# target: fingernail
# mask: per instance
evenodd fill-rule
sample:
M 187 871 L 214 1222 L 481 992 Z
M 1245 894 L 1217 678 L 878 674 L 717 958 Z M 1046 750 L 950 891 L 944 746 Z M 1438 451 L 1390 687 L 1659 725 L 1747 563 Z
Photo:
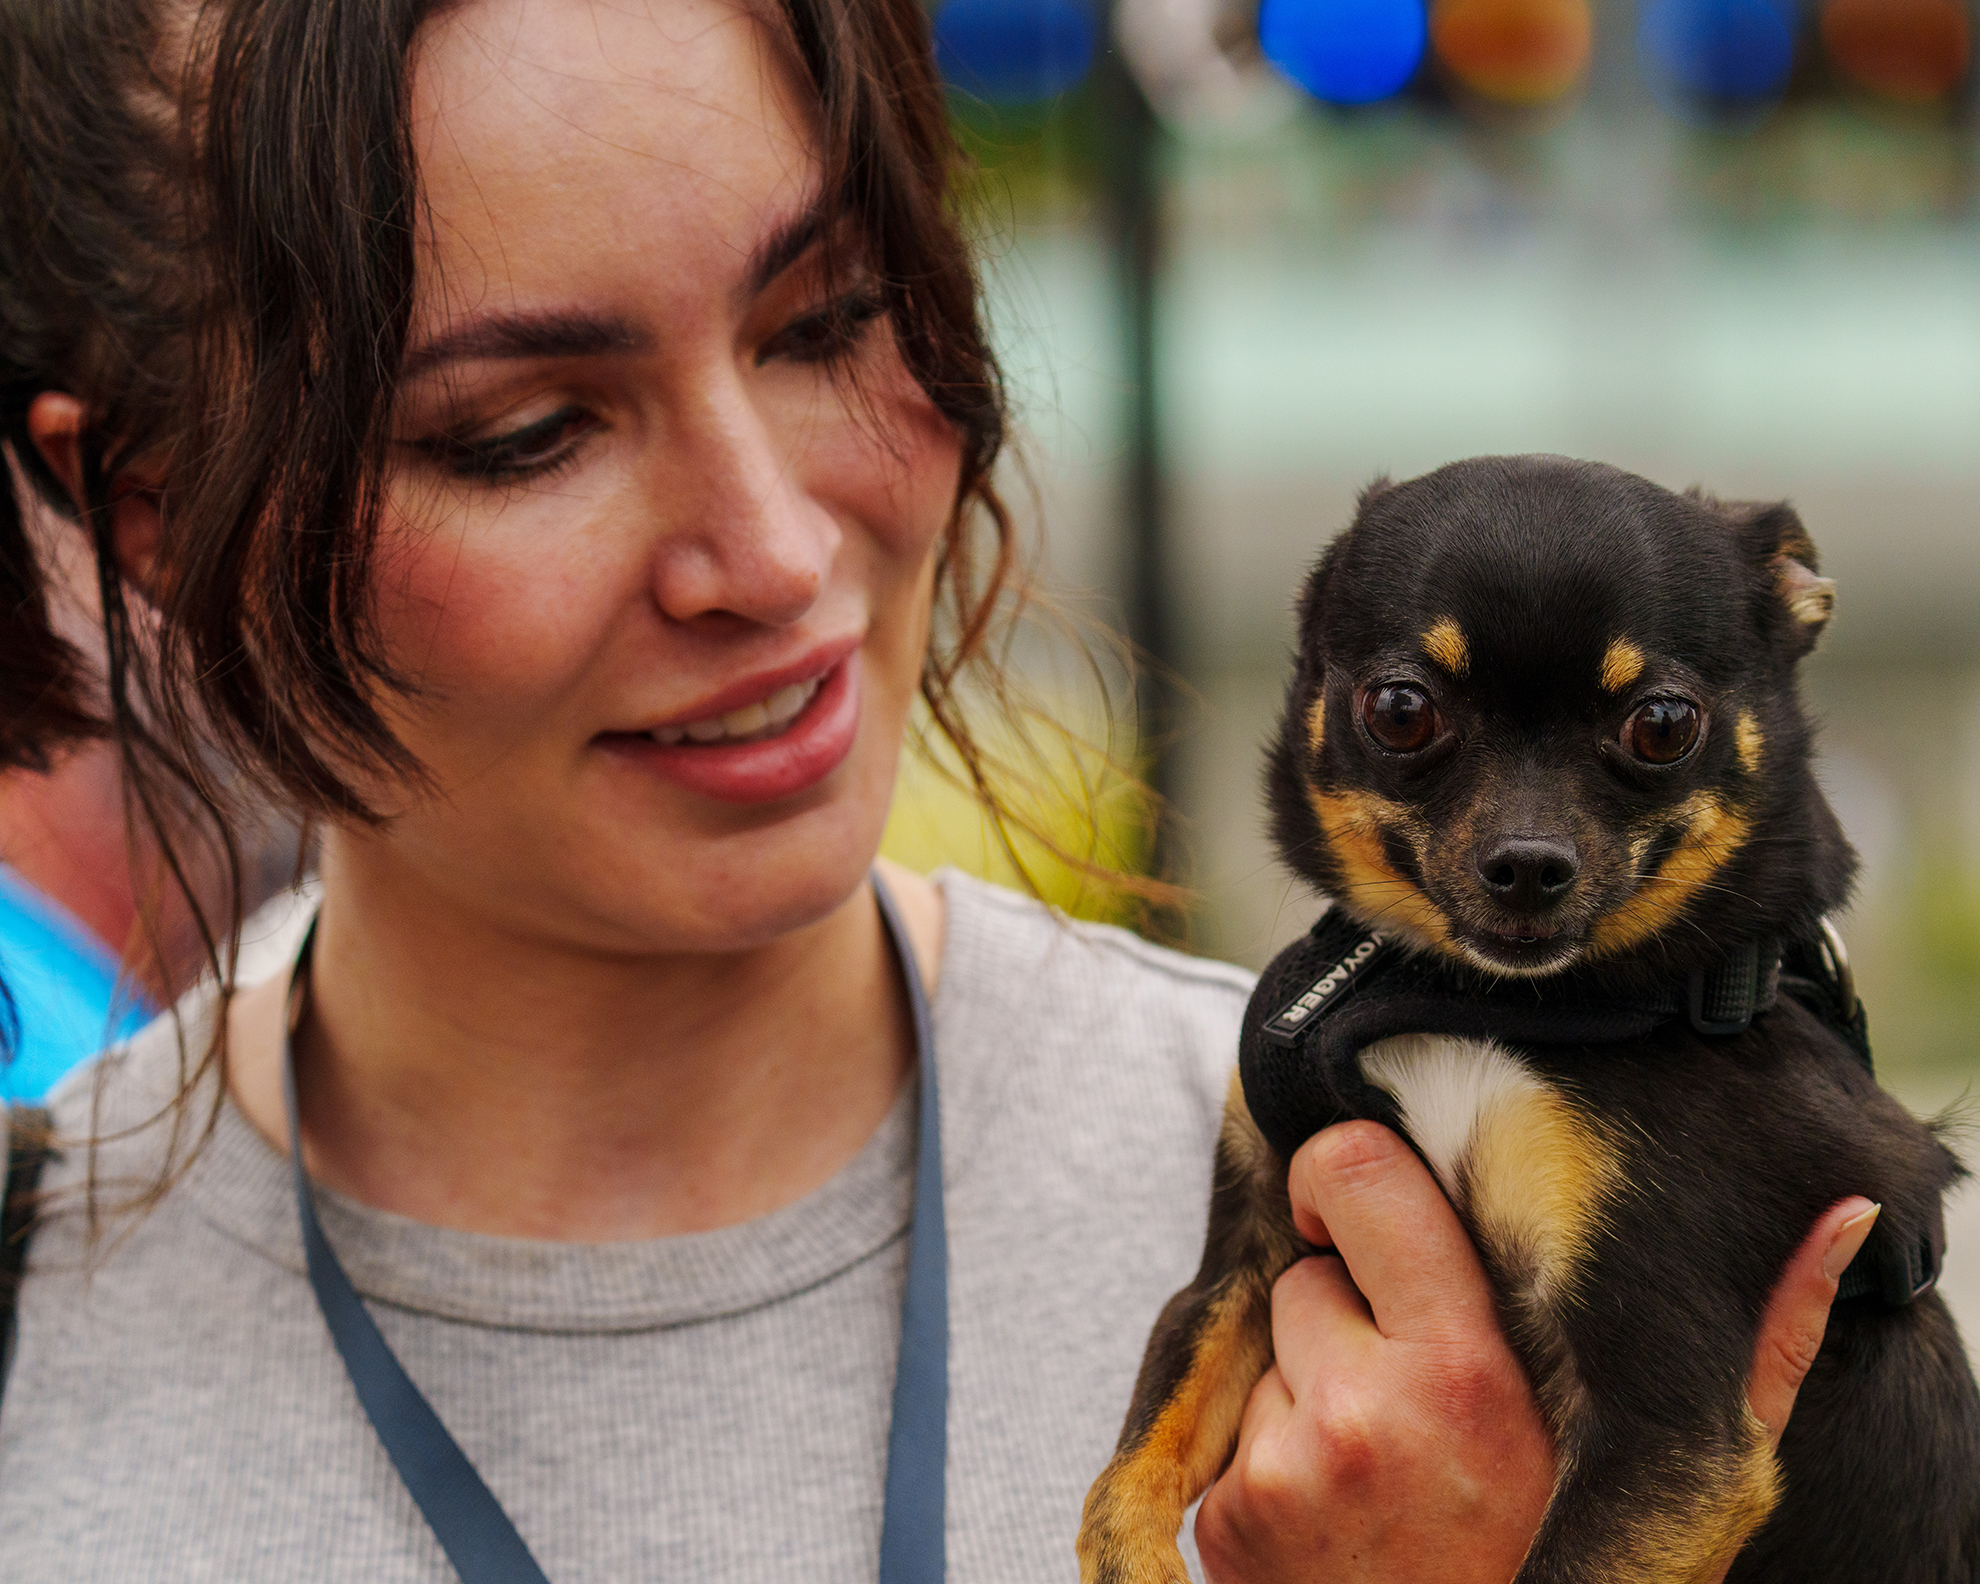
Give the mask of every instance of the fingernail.
M 1881 1211 L 1881 1204 L 1874 1204 L 1842 1225 L 1837 1231 L 1824 1258 L 1823 1267 L 1825 1275 L 1832 1281 L 1838 1281 L 1867 1239 Z

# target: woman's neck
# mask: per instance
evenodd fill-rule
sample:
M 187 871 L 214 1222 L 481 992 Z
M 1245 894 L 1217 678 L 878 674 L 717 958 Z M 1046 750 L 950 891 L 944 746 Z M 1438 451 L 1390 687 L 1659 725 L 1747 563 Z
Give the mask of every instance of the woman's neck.
M 864 886 L 828 917 L 749 952 L 642 960 L 556 950 L 440 908 L 353 907 L 329 872 L 307 1010 L 295 1043 L 305 1159 L 315 1179 L 362 1202 L 428 1223 L 493 1234 L 601 1243 L 711 1229 L 773 1211 L 823 1184 L 859 1151 L 886 1113 L 913 1058 L 912 1022 L 875 903 Z M 279 1074 L 286 975 L 239 998 L 231 1018 L 230 1081 L 237 1104 L 267 1138 L 287 1146 Z M 944 924 L 940 893 L 920 877 L 886 866 L 931 990 Z

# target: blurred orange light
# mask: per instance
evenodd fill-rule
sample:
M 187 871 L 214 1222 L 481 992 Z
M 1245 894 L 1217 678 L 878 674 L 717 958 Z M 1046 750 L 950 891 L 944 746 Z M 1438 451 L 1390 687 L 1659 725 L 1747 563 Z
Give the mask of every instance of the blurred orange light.
M 1431 15 L 1431 37 L 1438 56 L 1463 85 L 1484 98 L 1512 105 L 1540 105 L 1572 91 L 1588 66 L 1592 44 L 1592 22 L 1588 0 L 1438 0 Z
M 1830 0 L 1821 14 L 1821 35 L 1831 60 L 1840 71 L 1860 85 L 1894 100 L 1924 104 L 1944 97 L 1956 89 L 1967 73 L 1971 47 L 1969 20 L 1961 0 Z

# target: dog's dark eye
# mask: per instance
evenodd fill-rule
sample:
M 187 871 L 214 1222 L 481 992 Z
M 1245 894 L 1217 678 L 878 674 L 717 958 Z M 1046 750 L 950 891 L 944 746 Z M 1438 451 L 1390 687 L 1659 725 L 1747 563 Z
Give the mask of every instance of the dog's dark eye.
M 1639 708 L 1626 722 L 1622 734 L 1623 745 L 1638 759 L 1653 765 L 1668 765 L 1682 759 L 1696 743 L 1700 728 L 1700 713 L 1697 706 L 1686 700 L 1666 698 L 1652 700 Z
M 1397 753 L 1415 753 L 1427 747 L 1437 735 L 1437 718 L 1435 708 L 1425 693 L 1413 685 L 1394 683 L 1371 689 L 1364 695 L 1362 707 L 1363 721 L 1370 734 L 1382 747 Z

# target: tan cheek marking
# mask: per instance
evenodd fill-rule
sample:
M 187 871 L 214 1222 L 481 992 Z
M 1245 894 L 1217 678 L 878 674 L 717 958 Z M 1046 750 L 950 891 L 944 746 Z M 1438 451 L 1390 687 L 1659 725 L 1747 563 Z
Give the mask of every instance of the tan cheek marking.
M 1612 694 L 1621 692 L 1635 682 L 1644 669 L 1645 658 L 1640 648 L 1626 637 L 1618 636 L 1610 641 L 1601 663 L 1599 680 L 1602 688 Z
M 1358 792 L 1325 793 L 1308 786 L 1308 798 L 1342 872 L 1344 884 L 1343 902 L 1385 931 L 1404 936 L 1419 946 L 1449 947 L 1449 929 L 1441 913 L 1420 888 L 1399 874 L 1387 860 L 1381 838 L 1384 827 L 1408 827 L 1413 818 L 1405 808 L 1373 794 Z
M 1749 775 L 1757 774 L 1760 767 L 1764 737 L 1755 715 L 1750 710 L 1740 710 L 1735 727 L 1735 741 L 1737 757 L 1742 768 Z
M 1316 696 L 1307 713 L 1306 719 L 1309 735 L 1309 749 L 1312 754 L 1317 755 L 1324 744 L 1325 722 L 1325 697 Z
M 1442 617 L 1423 634 L 1420 641 L 1424 652 L 1436 663 L 1454 677 L 1464 676 L 1469 666 L 1468 643 L 1462 631 L 1451 617 Z
M 1685 836 L 1656 874 L 1644 877 L 1637 892 L 1620 907 L 1599 922 L 1591 934 L 1591 954 L 1599 957 L 1625 951 L 1667 926 L 1744 844 L 1750 829 L 1746 818 L 1708 794 L 1701 794 L 1681 806 L 1677 817 L 1689 821 Z

